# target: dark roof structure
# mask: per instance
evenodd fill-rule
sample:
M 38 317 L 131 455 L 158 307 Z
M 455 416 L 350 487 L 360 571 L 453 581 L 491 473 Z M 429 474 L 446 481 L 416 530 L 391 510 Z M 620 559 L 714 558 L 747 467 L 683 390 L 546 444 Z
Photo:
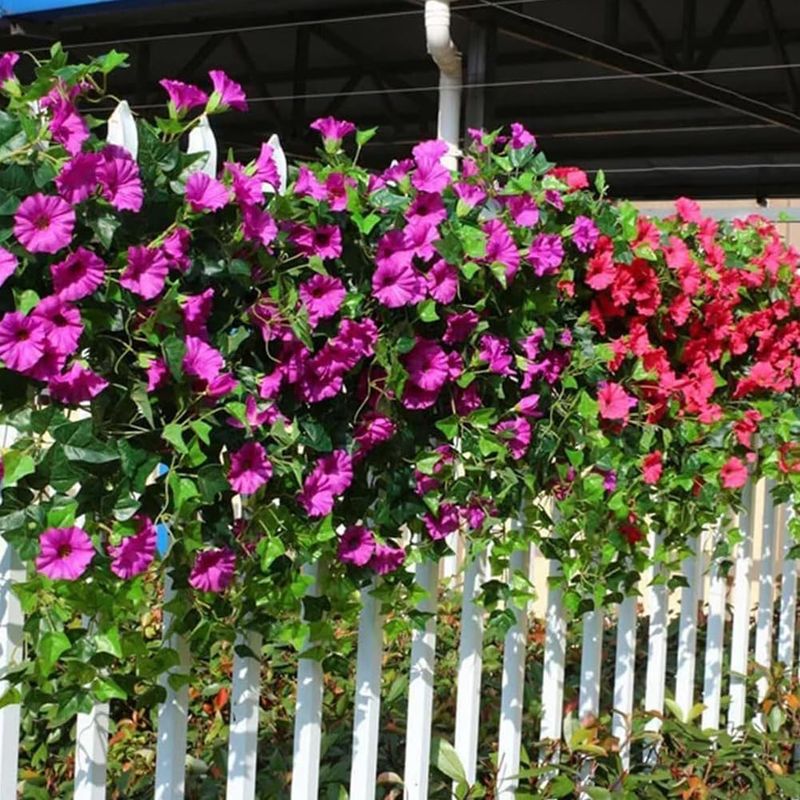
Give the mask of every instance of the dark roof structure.
M 551 160 L 605 171 L 614 194 L 640 198 L 662 198 L 683 194 L 705 197 L 771 197 L 800 195 L 800 2 L 796 0 L 454 0 L 452 34 L 464 57 L 465 123 L 489 128 L 518 119 L 534 132 Z M 247 115 L 228 114 L 214 122 L 220 141 L 237 149 L 252 148 L 277 131 L 287 151 L 300 154 L 312 151 L 317 139 L 306 130 L 309 120 L 330 113 L 381 129 L 363 156 L 377 165 L 406 154 L 414 142 L 436 135 L 438 70 L 426 53 L 422 2 L 409 0 L 253 0 L 142 2 L 128 0 L 22 13 L 32 4 L 7 2 L 0 39 L 1 48 L 36 51 L 59 39 L 76 59 L 113 48 L 130 53 L 130 68 L 115 76 L 111 89 L 141 109 L 164 104 L 161 76 L 204 82 L 208 68 L 223 68 L 246 88 L 252 109 Z

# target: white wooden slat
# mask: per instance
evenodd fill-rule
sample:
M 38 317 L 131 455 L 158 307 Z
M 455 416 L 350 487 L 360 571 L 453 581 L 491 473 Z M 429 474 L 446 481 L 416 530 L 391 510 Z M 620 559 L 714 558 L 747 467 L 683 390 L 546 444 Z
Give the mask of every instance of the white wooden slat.
M 427 619 L 424 629 L 415 629 L 412 634 L 404 777 L 405 800 L 427 800 L 428 794 L 433 703 L 436 632 L 436 621 L 434 616 Z M 417 585 L 427 593 L 416 608 L 422 613 L 435 614 L 437 605 L 438 563 L 431 561 L 423 561 L 417 565 L 415 578 Z
M 263 642 L 262 634 L 250 630 L 245 634 L 237 634 L 236 645 L 247 647 L 254 655 L 234 654 L 230 718 L 229 746 L 228 753 L 227 800 L 254 800 L 256 793 L 256 779 L 261 665 L 259 658 Z
M 461 634 L 459 646 L 459 659 L 454 744 L 469 784 L 473 784 L 476 778 L 479 725 L 483 635 L 484 631 L 484 612 L 476 598 L 487 575 L 487 556 L 485 550 L 469 562 L 466 569 L 464 580 L 461 615 Z
M 76 722 L 76 741 L 74 795 L 74 800 L 104 800 L 106 796 L 106 780 L 109 727 L 109 703 L 95 703 L 89 712 L 78 714 Z
M 297 693 L 295 713 L 291 800 L 302 800 L 318 797 L 322 723 L 323 685 L 323 675 L 321 662 L 315 659 L 301 658 L 298 663 Z M 304 565 L 304 573 L 314 580 L 308 591 L 310 595 L 318 594 L 319 564 Z
M 620 604 L 618 611 L 614 687 L 614 712 L 612 720 L 612 734 L 619 742 L 621 762 L 626 770 L 630 766 L 630 741 L 634 694 L 637 597 L 628 595 Z
M 217 142 L 206 115 L 202 115 L 197 123 L 188 134 L 187 154 L 206 153 L 205 157 L 200 158 L 192 167 L 214 178 L 217 174 L 218 154 Z
M 359 621 L 354 730 L 350 785 L 350 800 L 374 800 L 376 791 L 377 753 L 379 728 L 382 645 L 382 632 L 380 610 L 380 601 L 371 594 L 374 583 L 361 590 L 362 609 Z
M 602 652 L 603 614 L 601 610 L 594 610 L 583 614 L 583 626 L 581 666 L 578 712 L 579 720 L 583 720 L 588 717 L 596 717 L 599 712 L 601 662 Z
M 138 132 L 133 114 L 127 101 L 123 100 L 116 107 L 108 119 L 108 127 L 106 141 L 110 144 L 118 146 L 128 151 L 133 159 L 137 159 L 138 151 Z
M 155 789 L 155 800 L 183 800 L 185 789 L 185 775 L 188 709 L 188 687 L 186 683 L 176 690 L 169 683 L 169 674 L 188 674 L 190 661 L 188 644 L 183 636 L 172 633 L 166 636 L 166 645 L 177 652 L 179 659 L 179 664 L 162 677 L 160 681 L 166 692 L 165 702 L 158 707 Z M 163 630 L 168 633 L 173 623 L 173 613 L 164 610 L 162 620 Z M 171 580 L 168 576 L 165 580 L 164 603 L 168 603 L 174 596 Z
M 762 517 L 760 521 L 761 533 L 761 554 L 758 567 L 758 604 L 756 614 L 756 627 L 754 656 L 757 664 L 768 669 L 772 664 L 774 592 L 774 566 L 776 546 L 776 511 L 771 492 L 775 482 L 767 478 L 764 487 Z M 757 695 L 760 702 L 767 694 L 769 681 L 765 675 L 757 679 Z M 755 715 L 754 723 L 758 729 L 764 730 L 764 716 L 760 712 Z
M 727 727 L 731 733 L 743 726 L 745 719 L 746 697 L 746 678 L 749 648 L 750 620 L 750 579 L 752 532 L 752 514 L 755 494 L 752 482 L 747 482 L 743 492 L 743 508 L 738 518 L 743 539 L 738 545 L 735 560 L 732 599 L 733 610 L 730 665 L 729 703 Z
M 781 588 L 781 605 L 779 625 L 778 648 L 778 660 L 791 670 L 794 657 L 794 643 L 796 627 L 797 597 L 797 560 L 789 558 L 789 554 L 794 544 L 794 540 L 790 532 L 790 523 L 793 518 L 794 510 L 792 504 L 786 504 L 783 509 L 781 532 L 782 540 L 783 558 Z
M 25 573 L 21 563 L 10 545 L 0 535 L 0 672 L 21 660 L 23 656 L 23 616 L 20 603 L 11 588 L 13 583 L 24 580 Z M 9 704 L 0 709 L 0 798 L 15 798 L 16 794 L 21 710 L 19 704 Z M 4 694 L 7 687 L 4 682 L 0 680 L 0 697 Z
M 505 633 L 498 750 L 497 800 L 514 800 L 519 780 L 522 728 L 528 613 L 528 602 L 524 602 L 513 608 L 515 624 Z M 510 578 L 518 572 L 528 577 L 530 550 L 516 550 L 510 557 Z
M 553 585 L 551 581 L 547 588 L 547 596 L 545 618 L 545 637 L 543 661 L 541 740 L 559 742 L 562 738 L 564 681 L 566 650 L 566 620 L 561 587 Z M 560 574 L 560 566 L 554 559 L 548 562 L 548 579 L 557 578 Z
M 666 584 L 654 582 L 648 587 L 650 615 L 648 637 L 648 657 L 646 670 L 644 711 L 663 713 L 665 691 L 667 648 L 668 604 L 668 592 Z M 663 543 L 663 534 L 651 534 L 651 555 L 654 556 Z M 646 730 L 652 732 L 660 731 L 661 723 L 659 717 L 652 717 L 645 725 Z M 646 747 L 643 753 L 645 763 L 653 763 L 657 752 L 655 747 Z M 653 581 L 661 576 L 661 569 L 656 567 L 653 571 Z
M 279 179 L 279 185 L 276 192 L 280 195 L 285 194 L 287 186 L 288 170 L 286 155 L 279 138 L 277 134 L 272 134 L 266 143 L 273 148 L 273 159 L 278 171 Z M 272 192 L 272 187 L 265 183 L 265 188 Z
M 706 642 L 704 672 L 703 699 L 704 709 L 701 722 L 703 730 L 719 729 L 722 683 L 722 677 L 727 583 L 718 560 L 711 560 L 709 580 L 708 613 L 706 627 Z M 715 543 L 724 533 L 728 520 L 724 517 L 720 522 L 716 534 L 710 542 L 708 550 L 713 554 Z
M 682 573 L 687 585 L 681 587 L 679 628 L 675 691 L 675 700 L 685 720 L 694 704 L 694 683 L 696 667 L 697 623 L 698 598 L 700 579 L 700 568 L 702 563 L 701 543 L 696 536 L 690 545 L 694 555 L 684 558 L 682 565 Z

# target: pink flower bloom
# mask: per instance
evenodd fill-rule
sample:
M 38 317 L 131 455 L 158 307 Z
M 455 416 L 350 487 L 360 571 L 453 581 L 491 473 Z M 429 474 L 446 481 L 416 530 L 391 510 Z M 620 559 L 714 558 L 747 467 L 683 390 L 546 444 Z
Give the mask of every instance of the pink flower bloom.
M 170 264 L 170 269 L 175 268 L 183 273 L 191 267 L 191 260 L 188 254 L 191 235 L 188 229 L 183 227 L 178 227 L 162 242 L 162 251 Z
M 528 258 L 534 269 L 535 274 L 539 277 L 554 274 L 564 260 L 564 250 L 562 240 L 558 234 L 547 234 L 543 233 L 536 236 L 529 249 Z
M 395 423 L 388 417 L 370 411 L 358 424 L 354 432 L 354 439 L 359 446 L 361 452 L 365 452 L 380 444 L 385 442 L 393 437 L 397 429 Z
M 169 100 L 173 105 L 178 113 L 181 114 L 195 107 L 206 104 L 208 100 L 207 94 L 198 87 L 192 84 L 187 84 L 177 80 L 167 79 L 163 79 L 158 82 L 165 90 L 169 96 Z
M 268 212 L 261 209 L 256 206 L 247 206 L 242 210 L 243 228 L 243 234 L 245 239 L 258 243 L 267 248 L 275 239 L 278 233 L 277 225 L 272 217 Z
M 662 452 L 658 451 L 646 455 L 642 462 L 642 471 L 644 484 L 655 484 L 660 480 L 663 470 Z
M 320 517 L 325 516 L 332 511 L 335 502 L 330 483 L 326 478 L 315 470 L 305 479 L 302 491 L 297 496 L 298 501 L 309 517 Z
M 52 295 L 42 299 L 32 312 L 31 316 L 41 321 L 49 343 L 55 352 L 66 355 L 73 353 L 77 348 L 80 337 L 84 329 L 79 311 L 69 304 L 60 295 Z
M 107 144 L 101 153 L 102 158 L 97 169 L 97 177 L 102 189 L 102 193 L 106 200 L 117 210 L 128 210 L 137 213 L 142 207 L 144 195 L 138 165 L 126 150 L 120 147 Z
M 0 319 L 0 357 L 8 368 L 18 372 L 26 370 L 34 366 L 44 353 L 46 337 L 46 328 L 39 319 L 28 317 L 19 312 L 9 312 Z
M 457 415 L 466 416 L 482 406 L 482 401 L 476 384 L 474 382 L 464 390 L 457 386 L 454 393 L 454 403 Z
M 151 300 L 161 294 L 164 288 L 169 269 L 169 263 L 160 248 L 152 248 L 145 246 L 130 246 L 128 250 L 128 264 L 120 276 L 120 285 L 146 300 Z
M 540 397 L 538 394 L 531 394 L 521 398 L 519 402 L 516 406 L 516 410 L 521 414 L 528 417 L 541 417 L 541 412 L 539 411 Z
M 16 271 L 18 264 L 18 259 L 14 254 L 4 248 L 0 247 L 0 288 L 4 283 Z
M 564 208 L 564 202 L 560 192 L 554 189 L 547 189 L 544 196 L 547 203 L 562 212 Z
M 612 382 L 600 382 L 598 394 L 599 413 L 602 418 L 613 420 L 622 420 L 627 422 L 630 410 L 637 405 L 637 399 L 627 394 L 620 384 Z
M 49 339 L 45 339 L 44 344 L 44 352 L 41 358 L 30 368 L 23 371 L 23 374 L 35 379 L 47 382 L 52 378 L 57 376 L 62 372 L 67 360 L 67 354 L 59 353 L 52 345 Z
M 436 392 L 442 388 L 448 378 L 449 366 L 447 356 L 442 348 L 434 341 L 418 338 L 412 350 L 402 357 L 402 362 L 409 375 L 409 381 L 424 390 Z
M 327 195 L 326 189 L 309 168 L 304 165 L 299 168 L 298 176 L 293 189 L 293 194 L 301 197 L 308 196 L 317 201 L 325 199 Z
M 231 176 L 232 182 L 232 187 L 236 201 L 241 207 L 260 205 L 264 198 L 262 181 L 253 175 L 247 173 L 245 169 L 241 164 L 234 162 L 225 162 L 225 171 Z
M 149 393 L 156 391 L 166 385 L 169 375 L 169 371 L 166 362 L 160 358 L 154 358 L 148 366 L 146 372 L 148 380 L 147 391 Z
M 512 149 L 520 149 L 529 146 L 536 147 L 536 139 L 520 122 L 511 123 L 511 132 L 510 145 Z
M 196 212 L 211 211 L 216 211 L 225 206 L 229 200 L 229 194 L 227 189 L 222 183 L 202 172 L 197 171 L 192 173 L 186 182 L 185 198 L 191 209 Z
M 442 340 L 445 344 L 456 344 L 465 341 L 476 327 L 479 321 L 479 317 L 473 310 L 469 310 L 462 313 L 449 314 L 446 320 L 446 328 Z
M 375 552 L 376 542 L 372 531 L 362 525 L 352 525 L 347 527 L 339 541 L 337 555 L 340 562 L 362 567 L 369 562 Z
M 321 225 L 316 228 L 312 228 L 305 226 L 298 226 L 293 235 L 293 240 L 302 254 L 309 256 L 317 256 L 323 259 L 336 259 L 342 254 L 342 241 L 341 230 L 335 225 Z
M 69 244 L 72 238 L 75 222 L 75 213 L 71 206 L 59 197 L 37 193 L 24 198 L 15 215 L 14 234 L 19 241 L 29 252 L 55 253 Z
M 50 528 L 44 531 L 39 538 L 40 550 L 35 562 L 37 571 L 53 580 L 65 580 L 74 581 L 81 577 L 94 557 L 95 551 L 91 540 L 86 531 L 78 526 L 61 528 Z
M 405 557 L 405 551 L 401 548 L 392 547 L 384 544 L 376 544 L 374 552 L 367 566 L 379 575 L 384 575 L 395 571 L 404 563 Z
M 19 55 L 14 52 L 5 52 L 0 57 L 0 85 L 11 79 L 15 78 L 13 70 L 19 59 Z
M 211 313 L 214 295 L 214 289 L 210 287 L 200 294 L 187 296 L 182 305 L 182 310 L 184 322 L 184 332 L 188 335 L 194 336 L 206 341 L 208 337 L 206 322 Z
M 109 383 L 90 369 L 83 366 L 77 362 L 73 362 L 65 373 L 50 378 L 48 382 L 48 390 L 51 398 L 64 404 L 75 405 L 92 399 L 106 389 Z
M 458 273 L 455 267 L 440 259 L 432 266 L 426 276 L 428 289 L 431 296 L 439 303 L 446 304 L 452 303 L 458 292 L 459 286 Z
M 539 217 L 539 210 L 534 200 L 530 195 L 525 194 L 523 195 L 513 195 L 506 198 L 506 206 L 512 218 L 516 224 L 522 227 L 532 227 L 537 224 Z
M 720 471 L 720 479 L 723 487 L 729 489 L 737 489 L 741 488 L 746 484 L 748 477 L 747 467 L 739 458 L 734 456 L 728 459 Z
M 300 285 L 299 290 L 300 298 L 308 312 L 309 320 L 312 327 L 316 326 L 319 320 L 331 317 L 337 313 L 345 298 L 346 292 L 344 285 L 340 279 L 332 276 L 317 274 Z
M 245 94 L 242 88 L 239 84 L 228 77 L 224 71 L 218 70 L 210 70 L 209 75 L 213 84 L 215 94 L 219 96 L 219 106 L 221 109 L 230 108 L 240 111 L 247 111 L 248 107 Z
M 419 292 L 420 276 L 412 267 L 395 261 L 387 260 L 376 269 L 372 277 L 372 294 L 380 303 L 389 308 L 398 308 L 414 302 Z
M 447 216 L 447 212 L 440 194 L 424 192 L 420 192 L 416 196 L 408 208 L 404 213 L 405 217 L 409 222 L 416 219 L 432 225 L 436 225 L 444 220 Z
M 368 318 L 361 321 L 346 319 L 341 320 L 336 339 L 337 344 L 350 350 L 357 358 L 368 357 L 374 355 L 374 347 L 378 340 L 378 329 L 376 323 Z
M 105 264 L 97 255 L 83 247 L 79 247 L 62 261 L 51 265 L 50 268 L 54 290 L 65 300 L 74 301 L 90 295 L 100 287 L 104 280 Z
M 108 552 L 112 559 L 111 571 L 121 579 L 128 580 L 146 571 L 154 559 L 156 548 L 156 530 L 152 520 L 145 516 L 137 516 L 136 519 L 138 524 L 136 533 L 123 539 L 118 545 L 108 545 Z
M 84 201 L 94 192 L 98 185 L 97 176 L 97 170 L 100 163 L 100 156 L 96 153 L 78 153 L 65 163 L 55 180 L 56 186 L 60 195 L 70 204 L 76 204 Z
M 485 223 L 482 228 L 483 232 L 487 235 L 486 250 L 484 261 L 489 264 L 500 263 L 505 267 L 506 280 L 511 281 L 518 270 L 520 262 L 519 252 L 507 227 L 499 219 L 493 219 Z
M 266 424 L 271 426 L 278 418 L 285 419 L 277 408 L 275 404 L 271 404 L 263 410 L 260 410 L 256 399 L 253 395 L 248 395 L 245 402 L 245 416 L 247 424 L 250 428 L 256 429 Z M 233 417 L 229 417 L 226 422 L 232 427 L 242 429 L 246 427 L 241 421 Z
M 453 187 L 456 194 L 461 201 L 471 208 L 475 206 L 486 198 L 486 192 L 478 185 L 461 182 L 456 182 Z
M 517 418 L 500 423 L 495 427 L 495 431 L 504 442 L 512 457 L 517 460 L 521 459 L 526 453 L 530 444 L 531 438 L 531 426 L 527 419 L 523 417 L 517 417 Z
M 430 536 L 433 540 L 440 540 L 445 538 L 450 534 L 458 530 L 459 524 L 459 518 L 458 507 L 452 504 L 447 503 L 443 503 L 439 506 L 438 513 L 435 515 L 429 512 L 423 516 L 423 521 Z
M 61 97 L 58 102 L 53 105 L 53 115 L 48 124 L 49 129 L 53 140 L 62 145 L 71 156 L 80 153 L 83 143 L 89 138 L 89 131 L 86 123 L 72 103 Z
M 332 211 L 343 211 L 347 208 L 348 198 L 347 189 L 356 185 L 354 179 L 345 177 L 342 173 L 335 172 L 328 175 L 325 181 L 326 200 L 329 206 Z
M 699 204 L 695 201 L 685 197 L 680 197 L 675 201 L 675 205 L 678 215 L 683 222 L 690 223 L 701 224 L 703 220 L 703 216 Z
M 201 591 L 219 593 L 225 590 L 232 583 L 236 562 L 235 554 L 229 548 L 218 548 L 199 552 L 196 557 L 189 578 L 189 584 L 194 588 Z
M 268 482 L 272 476 L 272 465 L 267 458 L 266 451 L 259 442 L 248 442 L 231 455 L 231 464 L 228 476 L 229 483 L 235 492 L 244 495 L 251 495 Z
M 280 186 L 280 176 L 274 156 L 274 150 L 271 145 L 262 142 L 259 154 L 254 163 L 254 168 L 253 177 L 263 184 L 265 183 L 270 185 L 277 190 Z
M 218 377 L 224 366 L 224 360 L 220 352 L 197 337 L 189 335 L 185 338 L 186 350 L 182 364 L 185 373 L 209 383 Z
M 264 377 L 259 386 L 259 396 L 263 399 L 274 399 L 278 394 L 284 378 L 283 372 L 280 368 L 276 368 L 271 374 Z
M 573 224 L 572 240 L 578 250 L 583 253 L 587 253 L 593 251 L 599 238 L 599 230 L 594 222 L 588 217 L 579 214 L 576 218 Z
M 310 124 L 310 128 L 319 132 L 324 140 L 333 143 L 339 143 L 343 138 L 356 130 L 355 125 L 348 121 L 338 120 L 330 116 L 329 117 L 319 118 Z
M 448 152 L 448 145 L 442 140 L 428 140 L 418 144 L 413 148 L 412 153 L 416 167 L 412 176 L 412 185 L 419 191 L 423 192 L 440 193 L 449 185 L 451 178 L 449 170 L 442 164 L 441 160 Z
M 480 340 L 480 345 L 479 358 L 483 361 L 487 362 L 490 372 L 500 375 L 513 375 L 514 371 L 512 367 L 513 359 L 509 348 L 510 344 L 508 339 L 487 334 L 482 336 Z
M 343 494 L 352 484 L 353 476 L 353 466 L 352 457 L 343 450 L 336 450 L 331 453 L 319 459 L 315 467 L 314 472 L 318 473 L 326 479 L 335 495 Z

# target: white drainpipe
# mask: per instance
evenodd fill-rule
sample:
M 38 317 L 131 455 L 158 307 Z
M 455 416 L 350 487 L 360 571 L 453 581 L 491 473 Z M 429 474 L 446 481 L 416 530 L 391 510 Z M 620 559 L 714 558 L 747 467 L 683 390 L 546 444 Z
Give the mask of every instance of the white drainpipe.
M 443 163 L 450 169 L 456 169 L 459 154 L 461 89 L 462 83 L 462 70 L 461 55 L 450 37 L 450 0 L 425 0 L 425 21 L 427 50 L 440 70 L 438 123 L 437 128 L 437 138 L 444 140 L 449 145 L 449 154 L 443 158 Z

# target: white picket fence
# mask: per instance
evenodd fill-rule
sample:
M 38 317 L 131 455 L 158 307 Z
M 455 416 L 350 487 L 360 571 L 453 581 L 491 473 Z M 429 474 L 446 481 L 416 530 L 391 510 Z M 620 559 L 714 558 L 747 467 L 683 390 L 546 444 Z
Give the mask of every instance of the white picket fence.
M 545 638 L 539 738 L 559 741 L 563 738 L 567 626 L 581 622 L 582 650 L 577 718 L 613 712 L 613 732 L 620 742 L 623 762 L 630 763 L 630 722 L 634 701 L 635 656 L 636 624 L 649 626 L 644 711 L 662 711 L 669 694 L 685 716 L 697 702 L 703 703 L 702 727 L 718 730 L 723 689 L 730 697 L 726 726 L 733 731 L 747 722 L 744 674 L 751 659 L 766 667 L 776 658 L 794 670 L 797 564 L 783 557 L 778 576 L 777 557 L 792 546 L 787 530 L 788 514 L 770 504 L 763 484 L 751 493 L 739 521 L 745 538 L 736 555 L 731 585 L 710 560 L 715 532 L 711 530 L 682 568 L 689 584 L 677 592 L 673 609 L 679 613 L 677 663 L 667 665 L 667 627 L 671 599 L 664 584 L 649 584 L 642 599 L 630 597 L 609 613 L 589 612 L 580 620 L 568 620 L 558 589 L 545 579 L 556 567 L 543 561 L 535 550 L 514 552 L 510 568 L 532 578 L 536 592 L 545 598 Z M 425 800 L 428 796 L 435 671 L 437 588 L 452 579 L 440 578 L 441 566 L 431 562 L 417 566 L 416 579 L 427 593 L 419 608 L 432 614 L 425 629 L 413 632 L 408 670 L 408 705 L 404 781 L 404 798 Z M 383 649 L 381 609 L 369 586 L 363 588 L 353 704 L 352 762 L 349 791 L 351 800 L 372 800 L 376 797 Z M 488 570 L 485 557 L 465 564 L 461 589 L 462 600 L 455 726 L 451 737 L 469 782 L 475 781 L 479 747 L 485 752 L 487 744 L 478 740 L 485 613 L 475 599 Z M 513 608 L 515 623 L 505 635 L 497 752 L 497 799 L 514 799 L 520 768 L 525 676 L 532 665 L 527 657 L 527 629 L 534 616 L 527 608 Z M 255 799 L 261 663 L 256 658 L 236 655 L 232 669 L 227 800 Z M 322 733 L 323 674 L 319 661 L 298 659 L 291 800 L 318 798 Z M 174 690 L 165 678 L 166 702 L 158 709 L 155 778 L 155 800 L 181 800 L 184 796 L 189 687 Z M 98 703 L 91 712 L 77 717 L 75 800 L 100 800 L 105 797 L 109 707 Z M 22 659 L 22 614 L 10 585 L 24 576 L 10 548 L 0 540 L 0 671 Z M 11 704 L 0 709 L 0 799 L 16 798 L 20 707 Z M 171 619 L 164 613 L 164 641 L 181 655 L 177 670 L 192 672 L 187 643 L 170 632 Z M 603 631 L 617 628 L 614 675 L 601 675 Z M 697 622 L 700 609 L 707 614 L 705 658 L 697 651 Z M 613 708 L 600 709 L 601 681 L 613 681 Z M 724 628 L 730 618 L 732 631 L 728 674 L 723 674 Z M 257 655 L 262 645 L 260 634 L 249 631 L 237 639 Z M 702 694 L 695 696 L 695 670 L 703 670 Z M 748 643 L 755 626 L 755 650 L 751 654 Z M 643 599 L 650 610 L 646 615 L 637 608 Z M 665 683 L 668 672 L 675 676 L 674 687 Z M 776 612 L 779 620 L 777 637 L 772 629 Z M 752 543 L 758 544 L 758 557 L 753 559 Z
M 559 569 L 533 549 L 513 553 L 510 569 L 530 577 L 537 602 L 513 609 L 515 622 L 505 634 L 499 728 L 497 732 L 498 800 L 514 799 L 520 768 L 526 670 L 531 668 L 526 646 L 528 628 L 538 610 L 545 629 L 539 739 L 561 742 L 564 726 L 564 696 L 568 626 L 581 622 L 582 638 L 577 719 L 613 711 L 613 733 L 620 740 L 622 761 L 631 763 L 630 722 L 633 710 L 637 624 L 649 627 L 643 710 L 663 711 L 668 694 L 686 716 L 697 701 L 703 704 L 702 726 L 718 730 L 723 689 L 730 695 L 726 724 L 732 731 L 746 723 L 745 673 L 750 659 L 766 667 L 776 658 L 794 669 L 797 577 L 797 563 L 785 557 L 792 543 L 787 532 L 788 511 L 772 507 L 763 484 L 750 493 L 739 522 L 746 537 L 735 555 L 732 582 L 710 558 L 716 532 L 710 530 L 682 566 L 688 585 L 671 598 L 665 584 L 644 581 L 641 597 L 627 597 L 613 613 L 591 612 L 578 621 L 568 619 L 559 587 L 547 580 Z M 480 710 L 485 614 L 476 597 L 490 570 L 485 554 L 454 568 L 453 557 L 417 566 L 415 579 L 427 594 L 419 609 L 432 615 L 424 628 L 412 634 L 408 674 L 408 704 L 403 796 L 408 800 L 428 798 L 435 673 L 436 617 L 440 584 L 459 585 L 462 599 L 455 724 L 451 737 L 469 783 L 475 780 L 478 762 Z M 362 592 L 353 709 L 352 763 L 349 792 L 350 800 L 375 800 L 380 727 L 383 632 L 380 604 L 366 586 Z M 231 689 L 227 800 L 252 800 L 256 797 L 257 755 L 261 663 L 257 658 L 235 654 Z M 319 661 L 298 659 L 291 799 L 312 800 L 318 797 L 323 726 L 323 674 Z M 175 691 L 164 675 L 166 701 L 158 709 L 155 800 L 180 800 L 184 797 L 189 695 L 187 685 Z M 102 800 L 106 795 L 106 765 L 109 731 L 109 706 L 101 703 L 76 719 L 75 800 Z M 11 586 L 25 575 L 11 548 L 0 538 L 0 673 L 24 659 L 23 616 Z M 0 800 L 14 800 L 17 789 L 21 707 L 11 704 L 0 709 Z M 109 140 L 136 154 L 136 133 L 126 104 L 122 103 L 109 122 Z M 201 168 L 216 175 L 216 145 L 206 120 L 190 136 L 190 151 L 210 153 Z M 185 641 L 171 632 L 170 614 L 163 614 L 165 643 L 179 653 L 180 663 L 172 670 L 191 674 L 191 655 Z M 601 675 L 603 633 L 610 627 L 617 629 L 614 675 Z M 668 666 L 667 628 L 671 611 L 680 613 L 677 663 Z M 262 643 L 259 633 L 244 631 L 236 641 L 258 656 Z M 698 610 L 707 613 L 705 658 L 697 650 Z M 601 680 L 613 681 L 613 709 L 600 709 Z M 723 675 L 725 626 L 732 624 L 729 669 Z M 702 696 L 694 695 L 696 670 L 703 670 Z M 754 654 L 748 650 L 752 626 L 756 626 Z M 653 552 L 661 545 L 658 535 L 648 543 Z M 780 629 L 772 631 L 777 602 Z M 675 677 L 674 687 L 666 684 L 667 668 Z M 308 568 L 316 592 L 316 567 Z

